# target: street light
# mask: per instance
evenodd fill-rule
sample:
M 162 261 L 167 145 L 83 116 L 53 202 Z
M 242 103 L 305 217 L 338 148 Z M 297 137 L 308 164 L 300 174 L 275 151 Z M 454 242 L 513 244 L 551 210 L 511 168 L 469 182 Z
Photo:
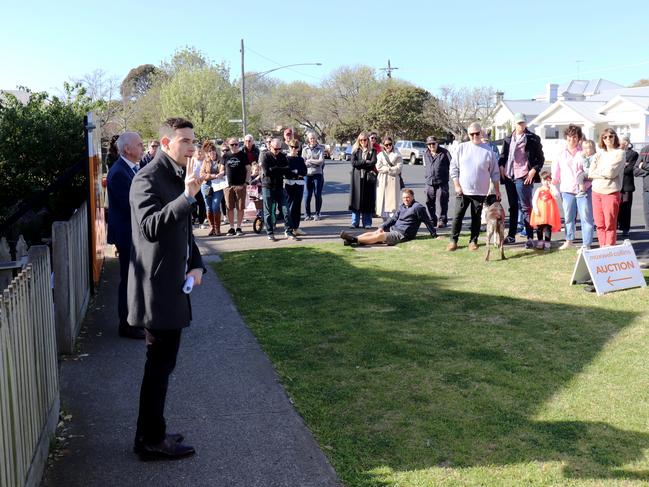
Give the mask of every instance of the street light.
M 246 92 L 245 83 L 246 77 L 251 78 L 259 78 L 278 70 L 298 66 L 306 66 L 308 65 L 321 66 L 323 63 L 298 63 L 281 66 L 260 73 L 256 73 L 246 76 L 244 66 L 244 42 L 241 38 L 241 92 L 242 114 L 242 126 L 243 136 L 245 137 L 247 130 L 246 98 Z

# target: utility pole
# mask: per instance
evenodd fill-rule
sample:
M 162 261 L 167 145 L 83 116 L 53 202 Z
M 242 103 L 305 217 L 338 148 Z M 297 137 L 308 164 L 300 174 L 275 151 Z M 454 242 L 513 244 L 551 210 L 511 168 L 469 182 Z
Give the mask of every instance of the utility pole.
M 386 71 L 387 76 L 388 80 L 392 78 L 391 73 L 393 70 L 400 69 L 396 67 L 391 67 L 391 63 L 389 59 L 388 58 L 387 68 L 380 68 L 381 71 Z
M 246 107 L 245 75 L 244 62 L 244 41 L 245 40 L 241 39 L 241 50 L 240 48 L 241 56 L 241 91 L 242 113 L 242 126 L 243 136 L 244 138 L 247 132 Z

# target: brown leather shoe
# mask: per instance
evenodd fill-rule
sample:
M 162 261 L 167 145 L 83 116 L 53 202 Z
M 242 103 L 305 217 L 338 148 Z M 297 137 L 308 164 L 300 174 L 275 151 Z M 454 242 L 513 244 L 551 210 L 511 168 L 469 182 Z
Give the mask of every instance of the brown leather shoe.
M 474 251 L 478 250 L 479 247 L 477 243 L 472 241 L 471 241 L 468 246 L 468 248 L 470 251 Z
M 174 442 L 170 435 L 167 435 L 163 441 L 155 445 L 147 445 L 143 443 L 137 447 L 137 453 L 142 461 L 163 460 L 172 460 L 187 457 L 195 454 L 195 450 L 192 446 L 186 445 L 181 442 Z M 134 446 L 134 450 L 136 450 L 136 446 Z
M 451 241 L 447 246 L 447 251 L 456 251 L 458 247 L 457 243 L 453 241 Z

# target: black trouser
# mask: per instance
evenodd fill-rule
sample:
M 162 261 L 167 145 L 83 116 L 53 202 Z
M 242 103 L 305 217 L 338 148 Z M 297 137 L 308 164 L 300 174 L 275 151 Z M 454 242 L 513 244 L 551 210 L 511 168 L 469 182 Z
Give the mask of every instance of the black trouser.
M 547 225 L 543 224 L 545 225 L 538 225 L 536 232 L 537 232 L 537 239 L 539 240 L 543 240 L 547 242 L 551 242 L 551 237 L 552 229 L 551 225 Z
M 449 190 L 449 182 L 441 184 L 427 185 L 426 188 L 426 205 L 433 225 L 437 225 L 438 221 L 436 210 L 436 204 L 437 194 L 439 191 L 440 207 L 440 212 L 439 221 L 444 224 L 446 224 L 448 220 L 447 214 L 448 212 Z
M 200 192 L 195 195 L 196 202 L 192 209 L 192 214 L 194 218 L 198 220 L 198 224 L 202 224 L 206 218 L 206 210 L 205 201 L 202 193 Z
M 455 213 L 452 226 L 450 239 L 455 242 L 458 241 L 462 225 L 462 221 L 467 210 L 470 205 L 471 209 L 470 241 L 477 243 L 480 231 L 482 207 L 486 197 L 485 195 L 456 195 L 455 208 Z
M 116 245 L 118 252 L 118 256 L 120 268 L 120 280 L 118 288 L 118 308 L 119 328 L 123 331 L 127 330 L 129 325 L 127 319 L 128 314 L 127 297 L 127 287 L 131 245 L 126 246 Z
M 619 209 L 618 222 L 619 229 L 624 233 L 628 233 L 630 229 L 631 221 L 631 213 L 633 198 L 633 192 L 621 192 L 621 201 Z
M 137 423 L 136 440 L 141 439 L 145 445 L 154 445 L 164 440 L 166 433 L 166 425 L 164 415 L 164 411 L 169 378 L 176 365 L 176 359 L 180 343 L 181 329 L 169 330 L 147 330 L 147 355 L 140 394 L 139 411 Z
M 504 178 L 504 182 L 509 206 L 509 227 L 508 236 L 514 238 L 516 235 L 519 216 L 518 213 L 519 209 L 518 200 L 518 195 L 515 183 L 509 178 Z
M 295 229 L 299 228 L 301 217 L 301 206 L 304 190 L 304 186 L 300 185 L 285 185 L 287 197 L 287 204 L 289 213 L 291 217 L 292 223 Z

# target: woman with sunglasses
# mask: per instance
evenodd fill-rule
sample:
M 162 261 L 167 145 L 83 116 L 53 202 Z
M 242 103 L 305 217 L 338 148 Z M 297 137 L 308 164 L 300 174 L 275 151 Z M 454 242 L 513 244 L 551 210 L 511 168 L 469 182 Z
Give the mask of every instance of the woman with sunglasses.
M 299 228 L 301 219 L 301 206 L 305 183 L 305 177 L 307 177 L 307 166 L 303 157 L 299 155 L 300 146 L 298 141 L 294 139 L 289 142 L 289 154 L 287 158 L 289 165 L 290 175 L 286 176 L 284 181 L 287 200 L 288 211 L 291 216 L 293 224 L 293 231 L 296 236 L 303 236 L 307 234 Z
M 378 173 L 377 180 L 376 214 L 382 217 L 384 221 L 388 220 L 396 211 L 400 205 L 401 195 L 400 177 L 402 169 L 402 157 L 399 152 L 394 149 L 393 144 L 393 140 L 389 137 L 383 138 L 383 146 L 381 151 L 377 156 L 376 168 Z
M 600 136 L 599 146 L 602 150 L 594 156 L 588 175 L 592 182 L 592 193 L 593 215 L 600 247 L 616 245 L 617 241 L 617 221 L 620 203 L 620 197 L 625 159 L 624 152 L 620 147 L 620 141 L 615 131 L 607 127 Z
M 200 175 L 202 181 L 201 190 L 205 201 L 207 217 L 211 228 L 208 236 L 222 236 L 220 229 L 221 221 L 221 210 L 220 205 L 223 198 L 223 189 L 215 191 L 212 184 L 215 179 L 224 177 L 225 171 L 220 161 L 215 144 L 209 140 L 204 142 L 202 149 L 205 155 L 205 158 L 201 166 Z
M 354 228 L 358 228 L 360 224 L 364 228 L 371 228 L 372 224 L 372 215 L 375 210 L 376 182 L 376 176 L 375 167 L 377 159 L 377 154 L 375 149 L 370 144 L 367 132 L 361 132 L 353 146 L 351 164 L 352 163 L 350 201 L 349 208 L 352 212 L 351 225 Z

